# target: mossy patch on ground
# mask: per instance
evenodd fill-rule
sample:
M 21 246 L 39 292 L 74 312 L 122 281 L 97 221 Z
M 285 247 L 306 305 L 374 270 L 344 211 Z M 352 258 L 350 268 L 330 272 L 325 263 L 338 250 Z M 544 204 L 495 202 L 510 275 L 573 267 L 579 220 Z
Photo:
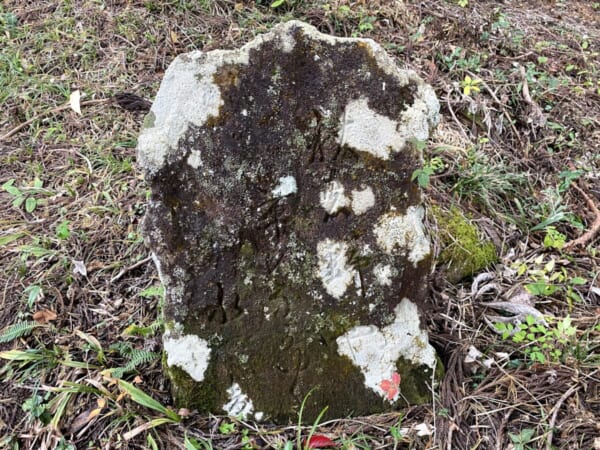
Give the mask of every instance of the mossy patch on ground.
M 482 237 L 476 224 L 468 217 L 463 214 L 457 207 L 453 206 L 447 211 L 437 206 L 432 206 L 431 211 L 437 223 L 438 231 L 436 238 L 441 249 L 436 263 L 446 265 L 446 277 L 451 283 L 455 283 L 464 278 L 472 275 L 494 263 L 498 260 L 496 247 L 491 241 Z

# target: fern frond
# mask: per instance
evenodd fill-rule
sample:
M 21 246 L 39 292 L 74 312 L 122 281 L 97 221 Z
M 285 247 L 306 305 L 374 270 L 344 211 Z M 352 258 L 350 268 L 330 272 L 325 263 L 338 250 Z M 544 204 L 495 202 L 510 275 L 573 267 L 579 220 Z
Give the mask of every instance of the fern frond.
M 155 360 L 159 357 L 159 354 L 155 352 L 143 350 L 137 350 L 135 349 L 131 352 L 130 359 L 124 368 L 127 372 L 133 370 L 140 365 L 149 363 Z
M 155 352 L 143 350 L 131 349 L 129 353 L 126 355 L 128 359 L 127 363 L 123 366 L 112 369 L 111 372 L 112 376 L 116 378 L 122 378 L 124 374 L 135 370 L 140 365 L 149 363 L 159 358 L 160 354 Z
M 0 335 L 0 343 L 5 343 L 10 342 L 15 339 L 28 335 L 36 328 L 42 326 L 42 325 L 34 321 L 24 321 L 6 327 Z

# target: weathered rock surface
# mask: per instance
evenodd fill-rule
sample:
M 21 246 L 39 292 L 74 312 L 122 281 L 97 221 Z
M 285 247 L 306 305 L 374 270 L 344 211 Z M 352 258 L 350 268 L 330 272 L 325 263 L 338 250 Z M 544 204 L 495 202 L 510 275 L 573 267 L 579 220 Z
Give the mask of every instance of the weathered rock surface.
M 143 227 L 166 291 L 164 348 L 178 403 L 205 411 L 280 421 L 294 420 L 305 396 L 313 390 L 305 405 L 305 418 L 311 420 L 327 405 L 329 418 L 386 411 L 401 403 L 427 400 L 436 357 L 421 323 L 419 310 L 426 288 L 430 246 L 423 229 L 419 193 L 409 178 L 421 159 L 408 140 L 426 139 L 440 108 L 432 89 L 412 72 L 399 70 L 379 46 L 367 39 L 338 39 L 318 33 L 313 27 L 295 21 L 279 26 L 236 51 L 195 52 L 179 56 L 168 69 L 138 142 L 139 162 L 153 191 Z M 397 392 L 397 374 L 402 378 Z

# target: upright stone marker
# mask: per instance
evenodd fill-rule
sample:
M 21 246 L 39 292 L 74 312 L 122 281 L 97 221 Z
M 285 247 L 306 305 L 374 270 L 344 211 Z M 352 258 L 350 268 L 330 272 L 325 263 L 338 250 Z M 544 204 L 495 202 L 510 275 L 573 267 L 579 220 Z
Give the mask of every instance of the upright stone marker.
M 310 420 L 328 405 L 328 418 L 388 411 L 398 405 L 426 401 L 436 357 L 420 321 L 419 309 L 426 290 L 430 245 L 423 229 L 419 194 L 409 177 L 420 164 L 420 156 L 408 142 L 413 138 L 424 140 L 437 120 L 439 105 L 433 90 L 412 72 L 399 70 L 379 46 L 369 39 L 342 39 L 324 35 L 305 23 L 294 21 L 279 26 L 236 51 L 193 52 L 179 57 L 169 66 L 138 143 L 139 162 L 153 191 L 143 227 L 166 291 L 164 346 L 178 404 L 204 411 L 277 421 L 294 420 L 305 396 L 313 390 L 305 405 L 305 419 Z

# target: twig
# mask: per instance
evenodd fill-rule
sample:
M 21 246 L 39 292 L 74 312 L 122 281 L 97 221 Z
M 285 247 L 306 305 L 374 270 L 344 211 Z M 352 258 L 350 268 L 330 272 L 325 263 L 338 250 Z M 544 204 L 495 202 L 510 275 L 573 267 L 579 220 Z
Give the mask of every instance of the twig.
M 501 102 L 493 91 L 485 81 L 473 73 L 469 71 L 466 72 L 474 78 L 478 78 L 481 83 L 486 89 L 490 95 L 500 107 L 504 116 L 507 120 L 512 129 L 513 132 L 518 140 L 522 143 L 522 141 L 519 133 L 515 126 L 511 117 L 506 110 L 505 104 Z
M 559 399 L 553 408 L 549 424 L 549 432 L 546 441 L 546 450 L 553 450 L 552 442 L 554 431 L 553 431 L 556 421 L 557 415 L 562 405 L 566 399 L 572 395 L 575 391 L 579 390 L 580 386 L 573 386 L 563 394 Z
M 590 229 L 578 238 L 569 242 L 564 245 L 563 250 L 569 250 L 577 246 L 582 246 L 593 239 L 596 234 L 600 231 L 600 211 L 593 201 L 580 187 L 575 184 L 572 184 L 572 187 L 576 189 L 585 199 L 590 209 L 595 215 L 595 219 L 590 228 Z
M 128 272 L 137 268 L 145 264 L 151 260 L 152 258 L 153 257 L 149 256 L 132 265 L 121 270 L 117 275 L 112 278 L 111 277 L 110 283 L 113 283 L 117 281 L 124 275 Z
M 522 78 L 522 93 L 524 101 L 531 106 L 531 112 L 530 119 L 537 122 L 533 124 L 540 127 L 544 126 L 546 122 L 546 119 L 541 109 L 537 103 L 533 101 L 530 95 L 525 68 L 523 66 L 519 66 L 521 78 Z
M 463 126 L 456 116 L 453 109 L 451 105 L 451 101 L 450 96 L 451 91 L 447 91 L 446 99 L 448 108 L 453 118 L 453 119 L 458 126 L 460 132 L 463 136 L 465 139 L 469 140 L 468 136 L 463 129 Z
M 57 107 L 51 109 L 36 115 L 30 119 L 14 128 L 4 135 L 0 137 L 0 141 L 6 140 L 18 132 L 22 129 L 28 126 L 34 122 L 42 117 L 68 109 L 72 106 L 68 103 L 61 106 Z M 81 102 L 80 106 L 87 106 L 97 104 L 107 103 L 112 100 L 109 97 L 104 99 L 98 99 Z

